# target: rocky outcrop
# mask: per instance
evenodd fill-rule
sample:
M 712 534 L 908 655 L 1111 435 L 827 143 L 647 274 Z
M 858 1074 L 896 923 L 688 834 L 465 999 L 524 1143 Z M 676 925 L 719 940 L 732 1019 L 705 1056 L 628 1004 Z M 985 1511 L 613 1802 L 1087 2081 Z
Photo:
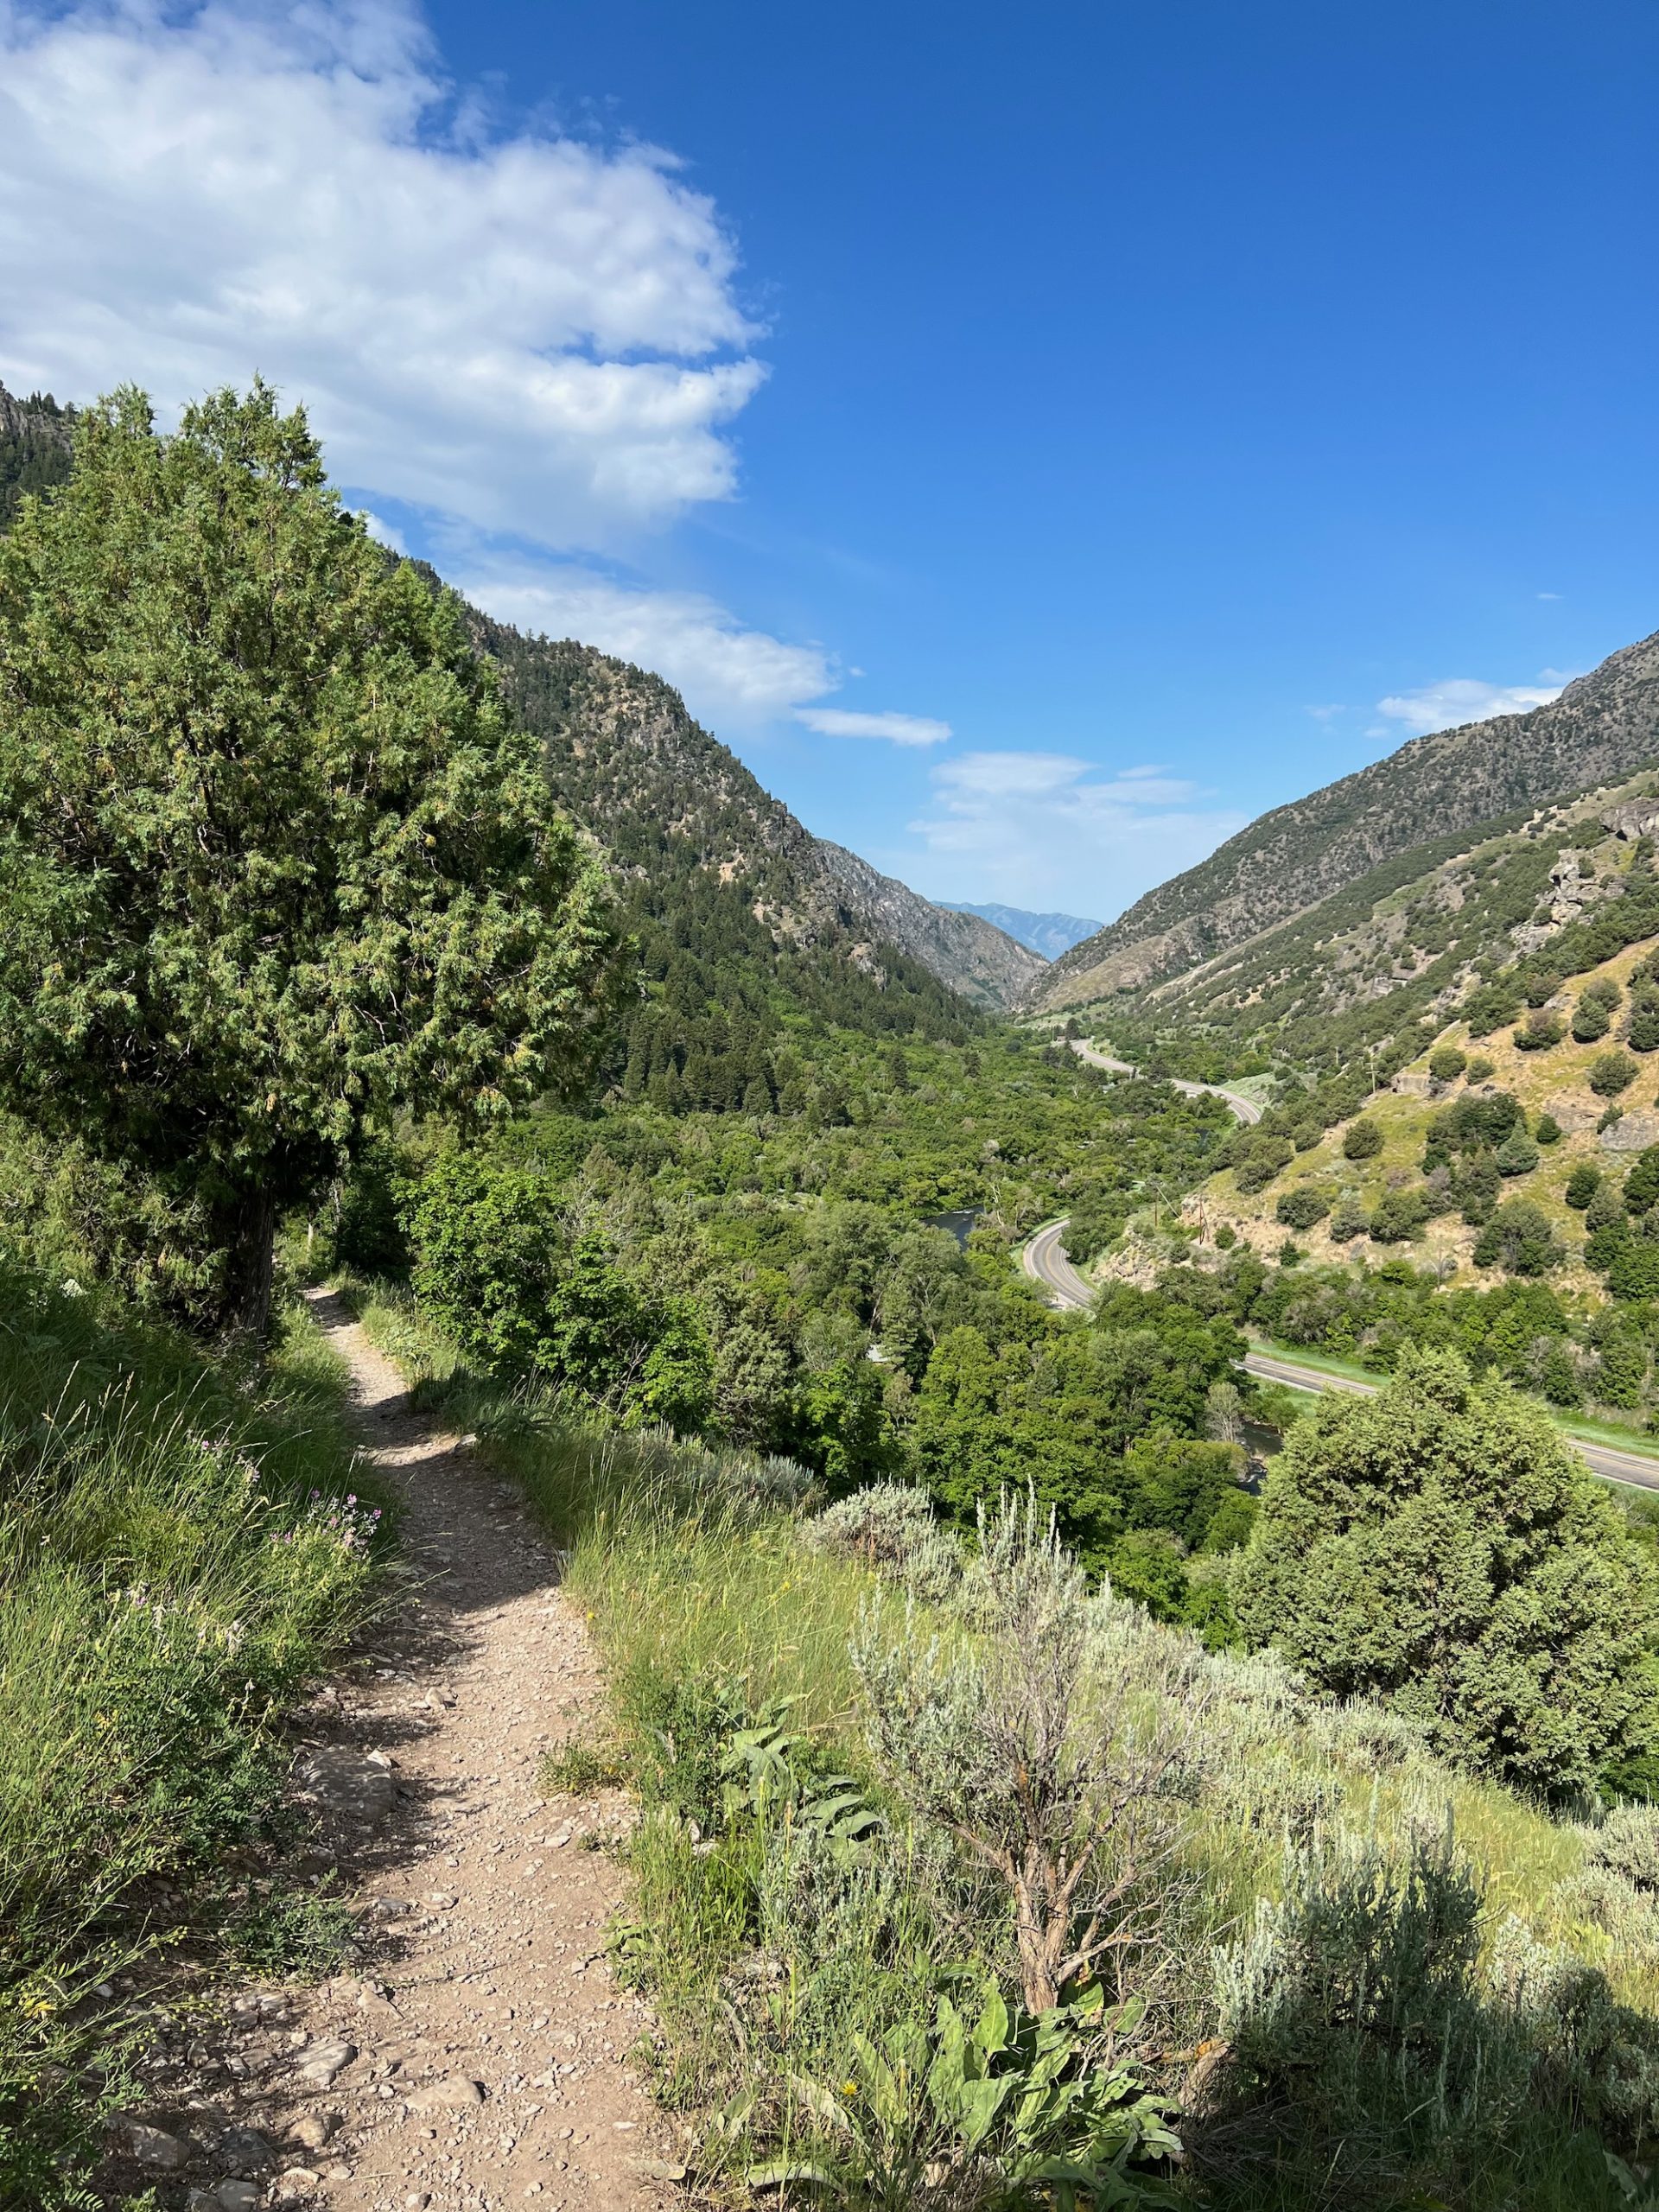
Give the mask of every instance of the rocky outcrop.
M 46 490 L 67 478 L 70 469 L 73 413 L 48 395 L 35 394 L 20 400 L 0 385 L 0 531 L 8 525 L 23 493 Z
M 841 846 L 815 838 L 810 863 L 832 883 L 851 914 L 866 921 L 874 937 L 907 953 L 976 1004 L 1005 1008 L 1023 999 L 1049 964 L 1040 956 L 977 915 L 936 906 Z

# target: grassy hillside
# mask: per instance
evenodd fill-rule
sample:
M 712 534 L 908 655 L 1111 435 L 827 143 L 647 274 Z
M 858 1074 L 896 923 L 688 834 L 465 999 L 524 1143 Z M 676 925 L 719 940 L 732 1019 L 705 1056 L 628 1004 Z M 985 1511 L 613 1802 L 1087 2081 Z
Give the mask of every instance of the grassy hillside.
M 657 2007 L 652 2076 L 677 2123 L 688 2179 L 714 2190 L 794 2171 L 845 2203 L 927 2204 L 923 2168 L 947 2173 L 980 2204 L 1024 2154 L 1084 2158 L 1088 2113 L 1033 2104 L 1033 2141 L 996 2116 L 968 2152 L 969 2107 L 944 2093 L 936 1990 L 948 1985 L 972 2021 L 988 1978 L 1019 1986 L 1000 1878 L 966 1871 L 893 1777 L 872 1685 L 921 1646 L 989 1667 L 1014 1624 L 996 1607 L 997 1542 L 988 1570 L 888 1491 L 818 1511 L 798 1470 L 615 1433 L 480 1381 L 429 1329 L 382 1306 L 370 1325 L 429 1377 L 570 1550 L 569 1578 L 604 1649 L 613 1698 L 594 1736 L 548 1771 L 552 1792 L 626 1778 L 644 1811 L 626 1848 L 632 1884 L 613 1953 Z M 1110 1973 L 1149 1993 L 1113 2038 L 1119 2102 L 1166 2100 L 1186 2156 L 1170 2183 L 1155 2182 L 1156 2142 L 1128 2154 L 1113 2202 L 1303 2212 L 1316 2204 L 1610 2207 L 1625 2201 L 1601 2148 L 1646 2126 L 1648 2013 L 1659 2000 L 1659 1920 L 1610 1860 L 1601 1833 L 1440 1764 L 1383 1713 L 1314 1699 L 1267 1661 L 1213 1655 L 1130 1605 L 1063 1597 L 1063 1562 L 1052 1603 L 1084 1603 L 1095 1658 L 1065 1727 L 1079 1746 L 1099 1731 L 1119 1771 L 1154 1744 L 1185 1745 L 1173 1797 L 1139 1796 L 1106 1863 L 1115 1873 L 1138 1851 L 1159 1866 L 1155 1891 L 1135 1890 L 1134 1948 Z M 991 1747 L 944 1732 L 932 1759 L 995 1759 Z M 1011 2047 L 995 2069 L 1024 2094 L 1033 2056 Z M 1432 2028 L 1421 2051 L 1393 2025 L 1398 2007 Z M 1465 1948 L 1452 1928 L 1467 1910 L 1482 1932 Z M 975 1788 L 995 1794 L 995 1766 L 982 1766 Z M 1020 1572 L 1048 1577 L 1040 1548 Z
M 1659 634 L 1624 649 L 1573 684 L 1549 707 L 1420 737 L 1382 760 L 1253 823 L 1205 861 L 1148 893 L 1117 921 L 1065 954 L 1039 986 L 1034 1003 L 1059 1009 L 1181 974 L 1338 894 L 1392 858 L 1454 833 L 1462 835 L 1627 778 L 1659 758 Z
M 1629 1053 L 1629 1085 L 1612 1094 L 1592 1087 L 1598 1063 L 1628 1042 L 1631 977 L 1659 950 L 1659 938 L 1647 938 L 1563 983 L 1544 1003 L 1564 1033 L 1548 1047 L 1522 1049 L 1528 1020 L 1520 1018 L 1475 1037 L 1466 1021 L 1452 1023 L 1392 1077 L 1389 1088 L 1365 1100 L 1362 1117 L 1381 1134 L 1381 1149 L 1363 1160 L 1348 1159 L 1343 1150 L 1357 1115 L 1324 1131 L 1261 1186 L 1235 1168 L 1216 1175 L 1188 1205 L 1194 1216 L 1202 1205 L 1209 1236 L 1226 1224 L 1258 1250 L 1275 1251 L 1287 1233 L 1277 1209 L 1289 1192 L 1313 1191 L 1336 1209 L 1345 1197 L 1371 1216 L 1388 1196 L 1421 1186 L 1426 1141 L 1436 1117 L 1461 1100 L 1516 1099 L 1532 1130 L 1547 1116 L 1561 1134 L 1537 1148 L 1536 1166 L 1503 1178 L 1503 1196 L 1537 1203 L 1566 1246 L 1567 1256 L 1550 1274 L 1557 1288 L 1600 1293 L 1601 1280 L 1584 1264 L 1584 1210 L 1567 1205 L 1567 1182 L 1586 1163 L 1615 1176 L 1649 1144 L 1659 1142 L 1659 1061 Z M 1383 1239 L 1433 1261 L 1446 1282 L 1467 1282 L 1483 1276 L 1472 1261 L 1481 1227 L 1452 1211 L 1427 1221 L 1411 1239 Z M 1336 1235 L 1328 1217 L 1293 1233 L 1316 1260 L 1344 1255 L 1363 1238 L 1380 1257 L 1368 1233 Z M 1581 1003 L 1611 987 L 1621 1001 L 1606 1035 L 1580 1042 L 1571 1033 Z M 1435 1052 L 1459 1052 L 1471 1066 L 1442 1082 L 1430 1070 Z
M 0 2202 L 39 2211 L 86 2202 L 78 2178 L 96 2153 L 96 2118 L 123 2094 L 123 2049 L 179 1931 L 207 1955 L 234 1950 L 257 1904 L 250 1887 L 271 1854 L 285 1705 L 364 1616 L 374 1573 L 373 1509 L 346 1507 L 355 1463 L 338 1415 L 339 1379 L 298 1317 L 270 1367 L 225 1367 L 75 1285 L 33 1273 L 0 1251 Z

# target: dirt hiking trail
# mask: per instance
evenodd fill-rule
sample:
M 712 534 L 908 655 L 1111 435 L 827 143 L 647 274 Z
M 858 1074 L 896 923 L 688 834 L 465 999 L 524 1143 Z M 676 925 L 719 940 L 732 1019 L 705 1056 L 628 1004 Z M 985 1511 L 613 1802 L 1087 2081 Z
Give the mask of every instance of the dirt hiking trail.
M 402 1378 L 330 1293 L 310 1294 L 317 1320 L 350 1369 L 355 1417 L 375 1470 L 397 1497 L 408 1580 L 354 1666 L 321 1692 L 304 1713 L 296 1779 L 323 1823 L 317 1864 L 338 1865 L 338 1885 L 374 1929 L 360 1974 L 306 1988 L 275 1985 L 238 1997 L 232 2031 L 155 2067 L 154 2099 L 128 2154 L 188 2192 L 190 2212 L 248 2212 L 273 2202 L 328 2208 L 330 2212 L 646 2212 L 684 2199 L 671 2184 L 667 2129 L 627 2063 L 648 2010 L 613 1984 L 603 1955 L 605 1925 L 621 1890 L 612 1855 L 592 1846 L 628 1819 L 623 1798 L 543 1800 L 536 1777 L 544 1754 L 590 1724 L 601 1688 L 584 1620 L 559 1589 L 559 1558 L 531 1523 L 519 1497 L 461 1441 L 410 1408 Z

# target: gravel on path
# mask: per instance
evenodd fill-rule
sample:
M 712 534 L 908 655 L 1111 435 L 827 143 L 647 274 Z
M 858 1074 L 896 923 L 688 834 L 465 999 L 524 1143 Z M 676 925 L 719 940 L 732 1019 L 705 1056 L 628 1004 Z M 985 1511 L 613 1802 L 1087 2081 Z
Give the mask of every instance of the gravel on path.
M 310 1294 L 317 1320 L 351 1370 L 353 1406 L 368 1457 L 397 1499 L 406 1580 L 354 1667 L 321 1691 L 303 1714 L 295 1781 L 321 1823 L 318 1856 L 374 1929 L 364 1971 L 315 1986 L 254 1986 L 233 2000 L 230 2026 L 152 2057 L 149 2099 L 129 2124 L 125 2157 L 186 2196 L 190 2212 L 248 2212 L 272 2202 L 328 2208 L 330 2212 L 645 2212 L 683 2201 L 667 2128 L 628 2061 L 650 2012 L 612 1980 L 603 1946 L 621 1883 L 607 1844 L 626 1830 L 631 1810 L 624 1796 L 543 1799 L 536 1777 L 547 1752 L 591 1725 L 601 1685 L 586 1624 L 559 1587 L 559 1558 L 529 1518 L 520 1497 L 461 1440 L 410 1408 L 402 1378 L 332 1294 Z

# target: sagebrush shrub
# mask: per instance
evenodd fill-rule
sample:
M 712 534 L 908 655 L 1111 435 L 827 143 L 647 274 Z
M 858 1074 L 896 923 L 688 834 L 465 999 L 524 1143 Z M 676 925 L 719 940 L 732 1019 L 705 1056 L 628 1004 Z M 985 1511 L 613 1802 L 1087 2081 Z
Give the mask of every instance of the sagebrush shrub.
M 810 1548 L 842 1558 L 855 1559 L 906 1587 L 925 1602 L 938 1602 L 950 1595 L 962 1580 L 963 1554 L 957 1541 L 938 1523 L 927 1493 L 912 1485 L 890 1482 L 869 1485 L 837 1502 L 805 1525 L 802 1535 Z

